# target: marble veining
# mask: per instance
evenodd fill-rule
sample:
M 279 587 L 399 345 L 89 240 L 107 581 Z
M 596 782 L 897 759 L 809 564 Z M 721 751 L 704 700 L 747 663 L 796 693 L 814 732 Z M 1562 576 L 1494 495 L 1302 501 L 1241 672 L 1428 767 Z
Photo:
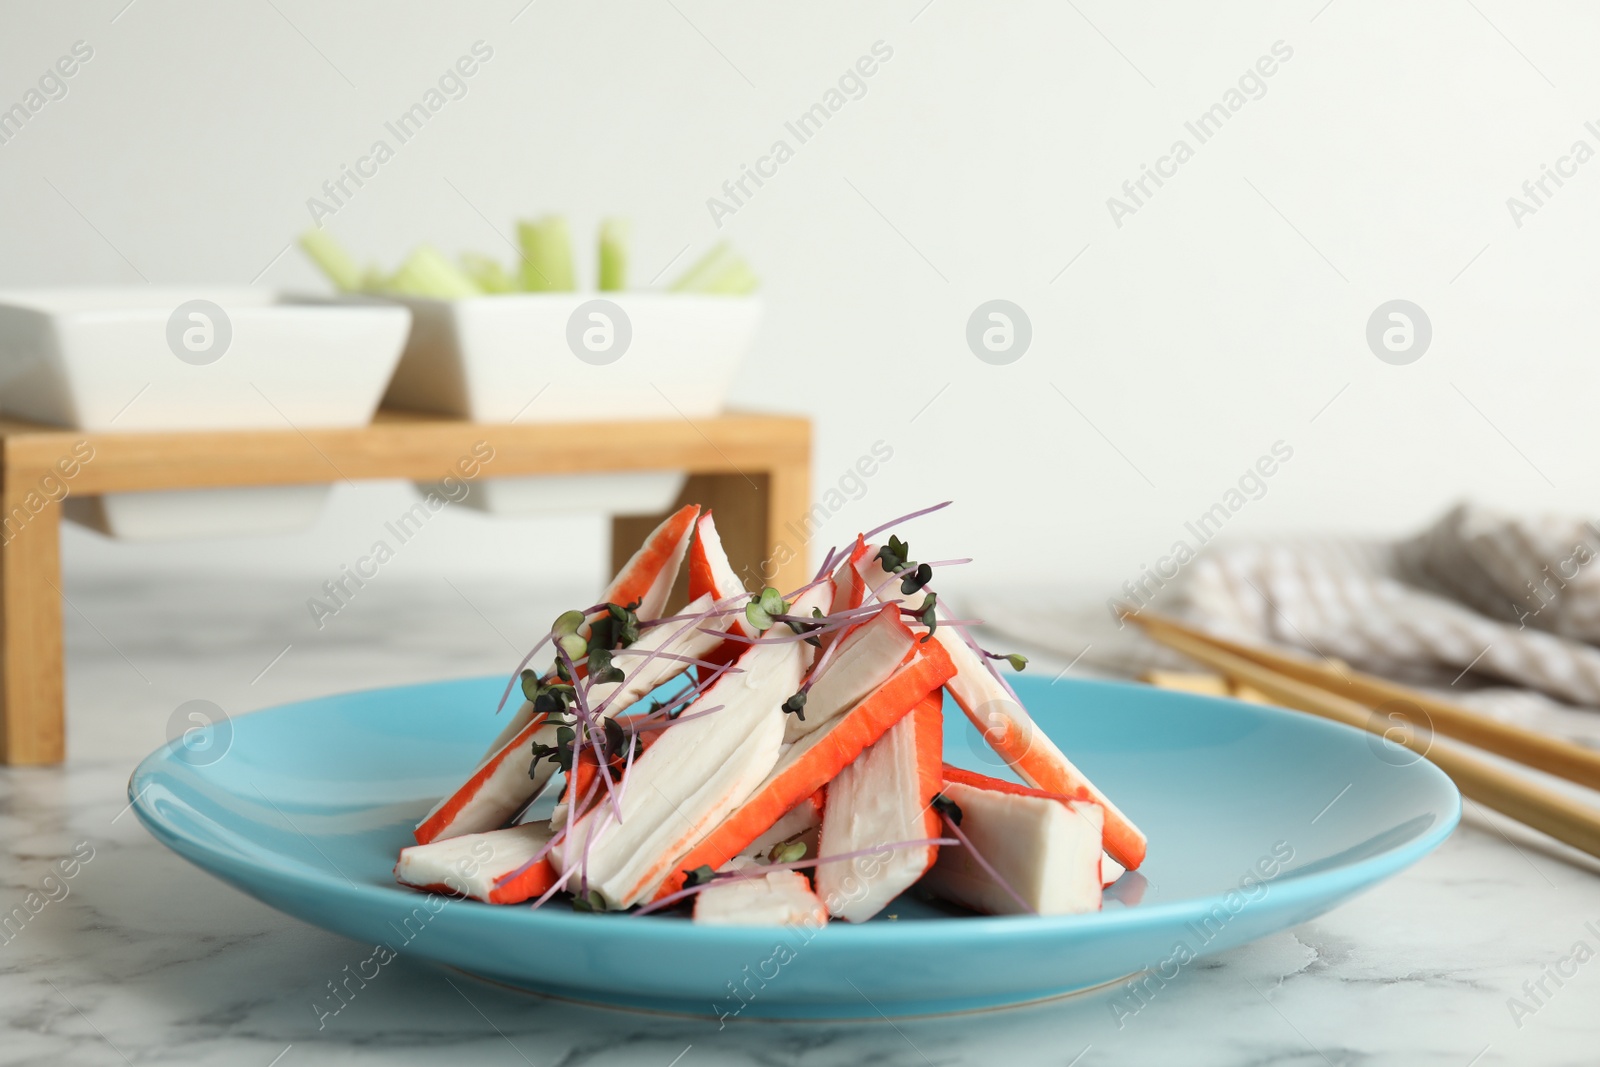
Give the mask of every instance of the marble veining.
M 273 1067 L 324 1064 L 644 1065 L 651 1067 L 1004 1064 L 1091 1067 L 1102 1064 L 1390 1064 L 1488 1067 L 1497 1064 L 1594 1064 L 1600 1057 L 1600 962 L 1583 961 L 1569 977 L 1548 976 L 1582 942 L 1600 953 L 1600 866 L 1470 804 L 1455 836 L 1415 869 L 1314 921 L 1188 967 L 1120 1025 L 1111 1007 L 1119 987 L 1030 1008 L 951 1018 L 844 1024 L 732 1023 L 632 1014 L 519 995 L 400 955 L 334 1016 L 314 1010 L 328 980 L 372 950 L 285 917 L 191 867 L 153 841 L 126 808 L 125 784 L 134 762 L 166 738 L 176 708 L 189 699 L 209 699 L 231 713 L 332 691 L 501 670 L 571 597 L 552 590 L 536 596 L 479 579 L 389 575 L 319 631 L 305 610 L 306 582 L 230 575 L 72 580 L 67 621 L 71 757 L 65 767 L 0 770 L 0 911 L 39 906 L 19 928 L 0 931 L 0 1064 L 222 1064 Z M 59 862 L 89 849 L 93 855 L 65 879 Z M 1532 1009 L 1513 1016 L 1510 997 Z

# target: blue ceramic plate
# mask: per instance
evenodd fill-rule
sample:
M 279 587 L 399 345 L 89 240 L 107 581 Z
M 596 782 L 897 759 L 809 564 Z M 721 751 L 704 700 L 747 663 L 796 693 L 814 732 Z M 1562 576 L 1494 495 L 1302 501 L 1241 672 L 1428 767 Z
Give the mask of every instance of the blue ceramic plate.
M 139 765 L 128 787 L 139 817 L 157 838 L 200 867 L 282 911 L 355 940 L 534 991 L 617 1006 L 725 1017 L 872 1018 L 994 1008 L 1058 996 L 1150 970 L 1145 982 L 1173 979 L 1197 958 L 1305 921 L 1417 861 L 1446 837 L 1459 820 L 1459 794 L 1440 770 L 1365 733 L 1288 711 L 1131 685 L 1022 679 L 1018 690 L 1040 725 L 1150 836 L 1148 863 L 1113 886 L 1099 914 L 1053 918 L 972 916 L 904 897 L 867 925 L 832 924 L 810 935 L 784 929 L 698 928 L 680 916 L 580 915 L 558 901 L 538 911 L 425 896 L 394 885 L 390 870 L 420 816 L 470 770 L 499 725 L 489 714 L 504 683 L 500 678 L 457 681 L 346 694 L 268 709 L 225 722 L 206 744 L 164 746 Z M 947 708 L 946 759 L 992 773 L 1003 773 L 992 753 L 958 710 Z

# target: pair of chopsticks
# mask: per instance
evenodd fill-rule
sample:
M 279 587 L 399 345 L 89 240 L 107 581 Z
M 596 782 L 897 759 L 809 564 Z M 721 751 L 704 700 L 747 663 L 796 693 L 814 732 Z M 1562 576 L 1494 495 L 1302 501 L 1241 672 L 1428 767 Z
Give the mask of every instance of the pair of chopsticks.
M 1251 687 L 1278 704 L 1373 732 L 1426 756 L 1453 780 L 1463 795 L 1595 857 L 1600 857 L 1600 811 L 1475 755 L 1469 745 L 1589 787 L 1600 790 L 1600 753 L 1508 723 L 1394 683 L 1326 663 L 1310 661 L 1218 638 L 1164 615 L 1125 609 L 1122 617 L 1140 626 L 1153 639 L 1219 672 L 1236 684 Z M 1396 713 L 1413 710 L 1427 730 L 1395 729 L 1393 720 L 1380 713 L 1390 704 Z

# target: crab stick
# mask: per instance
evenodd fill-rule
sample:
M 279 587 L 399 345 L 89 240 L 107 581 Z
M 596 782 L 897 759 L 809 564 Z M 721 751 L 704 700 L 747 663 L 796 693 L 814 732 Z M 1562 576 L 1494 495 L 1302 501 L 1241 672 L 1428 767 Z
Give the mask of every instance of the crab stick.
M 652 620 L 661 616 L 683 560 L 700 510 L 699 505 L 689 504 L 665 519 L 645 540 L 641 546 L 616 575 L 601 597 L 601 602 L 624 605 L 640 602 L 635 612 L 641 620 Z
M 415 836 L 419 843 L 499 828 L 545 788 L 557 765 L 544 759 L 530 767 L 532 744 L 556 745 L 558 725 L 532 713 L 528 704 L 530 717 L 477 767 L 465 783 L 438 803 L 418 826 Z M 721 640 L 719 635 L 702 632 L 725 624 L 726 618 L 713 617 L 700 622 L 666 623 L 646 630 L 626 654 L 618 653 L 614 661 L 625 671 L 623 681 L 591 684 L 586 691 L 586 702 L 594 709 L 610 698 L 605 715 L 614 716 L 687 668 L 683 658 L 697 659 Z M 704 597 L 687 608 L 693 614 L 708 611 L 712 602 Z M 663 653 L 650 658 L 652 650 Z
M 708 509 L 701 514 L 695 524 L 695 535 L 689 550 L 689 595 L 692 600 L 707 595 L 714 601 L 722 601 L 746 591 L 728 559 L 714 521 L 712 511 Z M 744 647 L 742 643 L 729 641 L 703 658 L 719 664 L 735 659 Z M 754 631 L 736 614 L 727 629 L 731 634 L 754 638 Z M 702 677 L 708 672 L 709 668 L 701 668 Z
M 704 925 L 759 926 L 799 925 L 815 928 L 827 923 L 827 911 L 804 875 L 792 870 L 782 870 L 760 873 L 760 867 L 752 867 L 746 875 L 715 884 L 696 893 L 693 922 Z
M 935 895 L 979 912 L 999 915 L 1018 914 L 1061 915 L 1091 912 L 1101 908 L 1103 808 L 1093 801 L 1060 799 L 1051 794 L 979 775 L 947 776 L 943 794 L 958 806 L 962 814 L 959 829 L 971 846 L 945 846 L 920 884 Z
M 663 896 L 680 889 L 688 872 L 704 865 L 717 870 L 777 823 L 784 815 L 822 787 L 845 774 L 889 733 L 933 693 L 931 751 L 934 787 L 926 799 L 937 791 L 939 757 L 939 688 L 955 671 L 943 649 L 931 643 L 845 714 L 790 746 L 763 783 L 736 809 L 676 863 L 673 872 L 662 884 L 656 895 Z M 933 835 L 913 834 L 877 840 L 894 841 Z M 848 848 L 834 848 L 837 853 L 873 845 L 873 840 Z M 911 735 L 919 741 L 929 740 L 924 728 Z M 823 845 L 827 845 L 828 817 L 824 814 Z
M 435 893 L 463 896 L 489 903 L 504 904 L 517 903 L 545 893 L 555 883 L 555 873 L 548 860 L 542 860 L 505 885 L 497 886 L 496 881 L 538 856 L 549 844 L 552 832 L 546 823 L 530 823 L 507 828 L 403 848 L 393 874 L 401 884 Z
M 1032 786 L 1053 793 L 1094 801 L 1105 810 L 1105 850 L 1123 867 L 1135 870 L 1143 861 L 1147 845 L 1145 834 L 1072 764 L 1048 736 L 1038 728 L 1023 707 L 994 675 L 957 627 L 937 626 L 933 637 L 947 650 L 958 671 L 947 687 L 966 716 L 1013 771 Z M 908 600 L 899 594 L 899 584 L 883 571 L 874 550 L 859 565 L 861 577 L 886 602 Z
M 916 644 L 915 634 L 900 620 L 898 605 L 887 605 L 865 622 L 852 628 L 840 641 L 810 689 L 804 709 L 804 718 L 792 715 L 786 723 L 785 742 L 795 742 L 826 725 L 879 686 L 907 659 Z
M 1031 796 L 1040 796 L 1068 804 L 1077 801 L 1091 802 L 1084 793 L 1074 796 L 1048 792 L 951 765 L 947 763 L 943 769 L 947 783 L 956 782 L 976 787 Z M 1110 886 L 1126 873 L 1126 869 L 1109 855 L 1102 851 L 1100 872 L 1103 886 Z
M 527 724 L 492 755 L 480 763 L 466 782 L 437 803 L 416 827 L 414 837 L 419 844 L 499 829 L 534 797 L 543 785 L 530 779 L 531 744 L 536 733 L 543 727 L 541 716 Z
M 802 641 L 770 639 L 790 632 L 777 626 L 766 637 L 748 646 L 736 662 L 739 672 L 720 675 L 636 761 L 618 793 L 619 820 L 609 803 L 595 806 L 569 825 L 569 848 L 556 850 L 555 864 L 560 874 L 581 863 L 584 883 L 612 908 L 626 908 L 648 897 L 675 868 L 675 863 L 741 804 L 763 782 L 778 762 L 783 738 L 783 701 L 797 691 L 812 648 Z M 791 610 L 806 615 L 813 603 L 803 596 Z
M 775 846 L 792 841 L 798 841 L 806 846 L 806 855 L 815 856 L 824 803 L 825 787 L 803 800 L 742 850 L 739 856 L 750 859 L 766 856 Z
M 942 693 L 936 689 L 829 783 L 820 837 L 820 852 L 815 885 L 831 915 L 855 923 L 869 919 L 920 878 L 935 861 L 937 845 L 918 845 L 885 850 L 829 863 L 831 857 L 903 842 L 937 838 L 942 820 L 930 804 L 942 787 Z
M 686 505 L 662 522 L 614 577 L 601 595 L 599 602 L 627 605 L 639 602 L 635 613 L 641 622 L 660 618 L 681 567 L 699 510 L 698 505 Z M 520 732 L 534 714 L 532 703 L 525 700 L 490 746 L 486 756 L 491 755 L 513 736 Z
M 834 572 L 832 579 L 833 595 L 830 614 L 859 607 L 864 601 L 869 591 L 861 575 L 861 569 L 866 559 L 868 546 L 862 537 L 858 537 L 856 543 Z

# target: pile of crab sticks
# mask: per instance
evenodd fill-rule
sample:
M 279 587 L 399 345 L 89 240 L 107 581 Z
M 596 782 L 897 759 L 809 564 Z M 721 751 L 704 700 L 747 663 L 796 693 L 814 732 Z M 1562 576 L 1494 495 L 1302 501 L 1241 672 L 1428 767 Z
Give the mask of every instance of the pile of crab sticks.
M 710 512 L 690 504 L 662 522 L 591 607 L 566 612 L 519 665 L 500 704 L 520 685 L 522 703 L 462 785 L 439 802 L 415 829 L 416 845 L 402 849 L 394 875 L 405 886 L 493 903 L 542 905 L 564 893 L 575 910 L 647 913 L 691 907 L 697 923 L 750 926 L 868 920 L 913 885 L 929 896 L 988 914 L 1071 914 L 1099 910 L 1103 888 L 1145 859 L 1146 837 L 1035 727 L 996 662 L 1021 670 L 1027 660 L 981 650 L 961 622 L 944 618 L 929 583 L 942 563 L 917 563 L 898 536 L 876 545 L 869 539 L 945 504 L 900 518 L 829 552 L 814 581 L 790 593 L 745 591 L 729 563 Z M 1025 786 L 961 769 L 943 762 L 943 697 L 946 691 Z M 562 771 L 559 799 L 549 820 L 528 821 L 529 808 Z M 663 612 L 686 557 L 690 603 L 675 615 Z M 528 668 L 543 649 L 552 659 L 547 671 Z

